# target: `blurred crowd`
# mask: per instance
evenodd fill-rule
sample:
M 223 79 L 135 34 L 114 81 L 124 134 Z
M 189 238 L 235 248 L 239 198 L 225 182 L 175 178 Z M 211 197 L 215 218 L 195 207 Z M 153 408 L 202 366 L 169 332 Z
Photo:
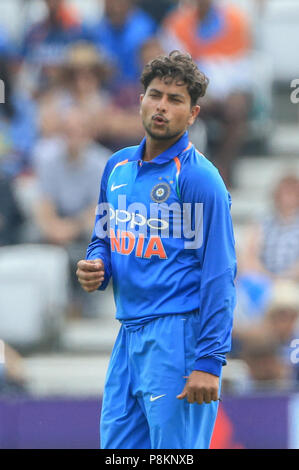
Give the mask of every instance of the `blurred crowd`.
M 250 20 L 236 4 L 217 0 L 96 0 L 103 7 L 101 15 L 91 23 L 83 20 L 70 0 L 40 0 L 45 6 L 44 18 L 25 26 L 18 41 L 8 36 L 3 21 L 0 30 L 0 77 L 5 83 L 5 102 L 0 105 L 0 246 L 33 243 L 58 246 L 67 252 L 70 265 L 70 288 L 67 317 L 97 317 L 98 297 L 85 295 L 74 278 L 77 259 L 83 258 L 92 231 L 101 175 L 108 157 L 122 146 L 137 145 L 144 135 L 139 113 L 139 95 L 142 91 L 139 79 L 143 66 L 155 56 L 177 49 L 189 52 L 210 80 L 207 95 L 201 101 L 201 112 L 197 121 L 190 130 L 191 141 L 217 166 L 229 190 L 237 185 L 234 175 L 235 163 L 245 147 L 255 142 L 254 122 L 261 131 L 266 110 L 262 86 L 253 75 L 257 64 L 254 53 L 258 46 L 258 38 Z M 238 300 L 231 358 L 243 360 L 247 367 L 250 388 L 257 381 L 276 387 L 288 385 L 299 387 L 299 368 L 295 361 L 290 361 L 292 340 L 298 338 L 299 230 L 299 184 L 296 175 L 284 175 L 273 193 L 273 207 L 268 216 L 247 227 L 245 244 L 239 255 L 239 271 L 237 281 Z M 264 0 L 251 0 L 258 15 L 262 14 Z

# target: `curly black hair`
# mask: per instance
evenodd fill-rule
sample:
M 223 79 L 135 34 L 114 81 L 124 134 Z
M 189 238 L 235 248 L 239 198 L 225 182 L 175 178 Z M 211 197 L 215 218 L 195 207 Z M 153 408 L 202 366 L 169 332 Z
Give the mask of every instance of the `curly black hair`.
M 178 50 L 174 50 L 167 56 L 160 55 L 152 60 L 145 66 L 141 76 L 141 82 L 145 91 L 146 91 L 152 80 L 157 77 L 164 80 L 166 84 L 176 80 L 176 85 L 186 85 L 191 99 L 191 106 L 195 106 L 199 98 L 205 95 L 209 80 L 198 68 L 196 64 L 189 53 L 182 53 Z

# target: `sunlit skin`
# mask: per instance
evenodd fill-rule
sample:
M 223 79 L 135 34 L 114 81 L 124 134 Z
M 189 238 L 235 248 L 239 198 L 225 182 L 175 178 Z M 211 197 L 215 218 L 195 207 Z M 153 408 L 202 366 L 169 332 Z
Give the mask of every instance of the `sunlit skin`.
M 146 136 L 146 144 L 145 153 L 143 158 L 146 162 L 151 160 L 173 145 L 195 121 L 200 111 L 200 105 L 191 105 L 191 98 L 186 84 L 178 83 L 174 80 L 167 82 L 159 78 L 154 78 L 148 87 L 145 93 L 140 96 L 140 112 Z M 185 399 L 190 403 L 203 404 L 218 400 L 219 381 L 219 377 L 203 371 L 194 370 L 189 377 L 185 377 L 186 383 L 182 391 L 177 397 L 179 400 Z M 78 262 L 77 276 L 81 285 L 85 291 L 90 292 L 97 290 L 104 280 L 104 265 L 101 259 L 95 260 L 82 260 Z

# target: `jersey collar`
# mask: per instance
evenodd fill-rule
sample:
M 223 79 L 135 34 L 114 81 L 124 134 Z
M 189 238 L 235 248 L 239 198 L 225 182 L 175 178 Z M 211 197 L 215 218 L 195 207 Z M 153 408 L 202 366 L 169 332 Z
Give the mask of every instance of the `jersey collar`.
M 186 131 L 180 139 L 173 145 L 152 160 L 151 159 L 151 163 L 162 164 L 167 162 L 177 156 L 181 153 L 188 147 L 189 141 L 188 131 Z M 144 154 L 146 142 L 146 138 L 145 136 L 137 149 L 136 153 L 132 156 L 132 160 L 142 160 Z

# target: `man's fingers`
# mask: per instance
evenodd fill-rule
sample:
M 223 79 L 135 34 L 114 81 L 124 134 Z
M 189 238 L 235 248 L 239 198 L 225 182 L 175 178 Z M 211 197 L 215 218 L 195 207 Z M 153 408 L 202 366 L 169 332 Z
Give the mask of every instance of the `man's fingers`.
M 187 395 L 187 399 L 188 403 L 192 404 L 196 402 L 196 394 L 193 390 L 189 390 Z
M 182 399 L 187 398 L 187 401 L 190 403 L 194 403 L 196 401 L 196 397 L 194 392 L 192 391 L 194 390 L 186 390 L 184 389 L 182 393 L 178 395 L 177 396 L 178 399 Z
M 182 394 L 177 395 L 176 399 L 177 398 L 180 399 L 184 399 L 187 395 L 187 391 L 185 390 L 184 390 L 180 393 Z
M 77 263 L 77 267 L 79 270 L 86 271 L 94 272 L 104 269 L 103 261 L 99 259 L 100 260 L 81 260 Z
M 98 286 L 104 281 L 104 276 L 100 276 L 102 277 L 96 279 L 90 280 L 85 280 L 79 279 L 79 281 L 82 287 L 87 287 L 87 288 L 91 287 Z
M 104 263 L 102 259 L 96 259 L 94 260 L 87 260 L 89 264 L 93 264 L 96 265 L 96 266 L 104 269 Z
M 197 400 L 196 400 L 198 404 L 207 403 L 205 404 L 210 404 L 211 402 L 211 393 L 210 395 L 209 391 L 204 392 L 206 393 L 197 394 Z
M 205 389 L 201 391 L 199 391 L 197 392 L 196 401 L 199 405 L 200 404 L 204 403 L 209 404 L 213 401 L 218 401 L 218 390 L 216 389 Z
M 101 275 L 93 279 L 90 279 L 82 280 L 84 284 L 88 285 L 97 284 L 95 283 L 102 282 L 104 279 L 104 275 Z
M 218 390 L 216 389 L 214 389 L 211 394 L 211 401 L 218 401 L 219 399 L 218 394 Z
M 98 285 L 102 283 L 104 279 L 105 278 L 101 278 L 97 280 L 87 281 L 85 281 L 81 282 L 81 285 L 85 287 L 93 287 Z
M 77 264 L 77 269 L 76 274 L 80 283 L 84 290 L 89 292 L 98 288 L 104 279 L 104 267 L 103 262 L 100 258 L 96 260 L 80 260 Z
M 88 292 L 92 292 L 98 289 L 102 283 L 102 281 L 98 281 L 100 282 L 92 283 L 81 283 L 82 288 L 86 291 Z
M 77 272 L 76 272 L 79 279 L 79 280 L 88 281 L 97 280 L 103 277 L 104 275 L 104 271 L 102 270 L 95 272 L 89 272 L 83 271 L 80 269 L 78 269 Z
M 98 289 L 104 280 L 104 274 L 105 276 L 103 260 L 99 259 L 94 260 L 82 260 L 78 261 L 76 274 L 78 278 L 79 284 L 80 282 L 82 288 L 87 292 L 92 292 Z
M 188 403 L 192 404 L 194 403 L 201 404 L 205 403 L 208 404 L 212 402 L 210 401 L 218 401 L 218 392 L 213 390 L 214 391 L 208 390 L 195 390 L 197 391 L 190 389 L 185 390 L 185 388 L 182 393 L 176 396 L 178 397 L 175 398 L 182 399 L 187 398 Z

